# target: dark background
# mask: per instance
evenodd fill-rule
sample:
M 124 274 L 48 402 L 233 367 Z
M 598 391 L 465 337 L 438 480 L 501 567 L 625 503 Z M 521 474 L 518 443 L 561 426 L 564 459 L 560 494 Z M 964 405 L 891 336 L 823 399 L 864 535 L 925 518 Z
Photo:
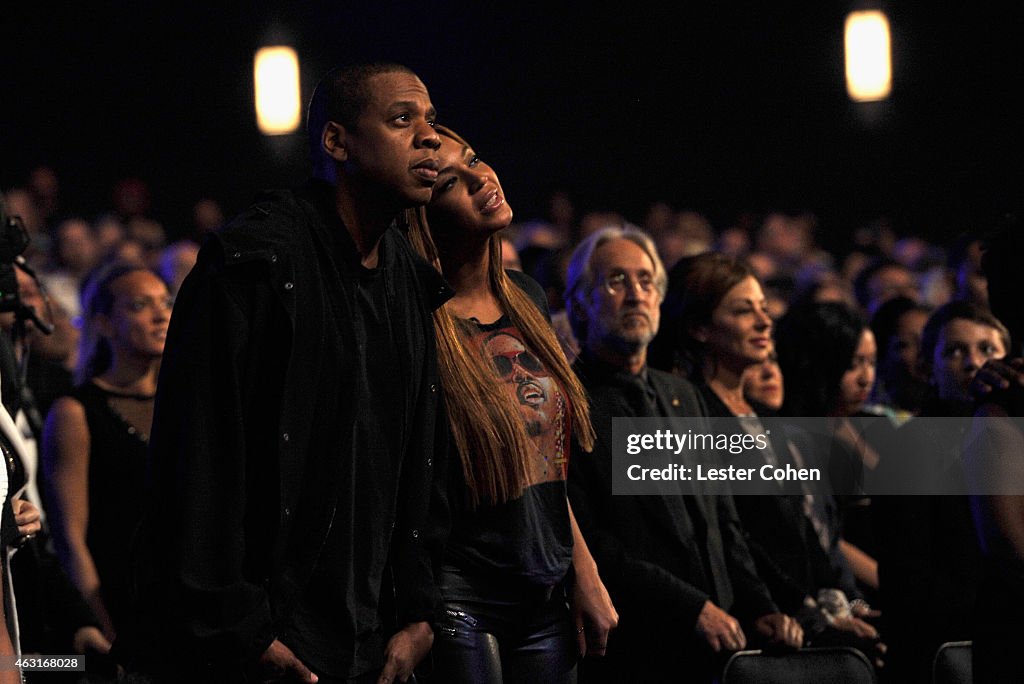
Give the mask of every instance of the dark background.
M 407 63 L 425 80 L 442 120 L 466 136 L 498 171 L 519 220 L 540 216 L 552 189 L 567 188 L 581 210 L 616 209 L 637 223 L 652 200 L 704 211 L 721 230 L 743 212 L 812 210 L 819 215 L 822 241 L 840 247 L 854 227 L 884 217 L 901 233 L 916 233 L 944 241 L 963 229 L 983 227 L 1020 202 L 1022 184 L 1022 11 L 900 2 L 886 7 L 894 33 L 894 90 L 889 102 L 871 109 L 848 102 L 843 79 L 842 26 L 852 4 L 844 2 L 687 3 L 674 9 L 621 1 L 612 9 L 516 3 L 313 2 L 282 8 L 269 3 L 222 3 L 215 6 L 144 2 L 114 4 L 23 2 L 3 7 L 0 185 L 20 184 L 34 164 L 54 166 L 70 206 L 87 215 L 108 208 L 112 183 L 123 176 L 141 176 L 153 186 L 153 212 L 173 235 L 186 227 L 192 203 L 201 196 L 214 196 L 233 214 L 262 187 L 296 183 L 307 171 L 302 134 L 271 139 L 257 133 L 252 102 L 252 55 L 261 44 L 291 43 L 300 54 L 305 100 L 322 71 L 347 59 L 387 58 Z

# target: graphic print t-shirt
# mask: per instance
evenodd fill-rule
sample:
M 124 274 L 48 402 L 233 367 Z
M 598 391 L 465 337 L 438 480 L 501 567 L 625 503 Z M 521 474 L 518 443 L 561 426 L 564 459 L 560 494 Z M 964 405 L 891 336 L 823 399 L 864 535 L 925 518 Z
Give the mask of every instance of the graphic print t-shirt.
M 497 323 L 475 326 L 474 347 L 491 360 L 496 382 L 501 383 L 519 409 L 534 448 L 529 459 L 530 480 L 524 495 L 507 503 L 455 510 L 446 556 L 448 563 L 469 574 L 485 574 L 491 577 L 518 578 L 534 585 L 552 586 L 562 580 L 568 569 L 572 554 L 572 537 L 566 500 L 566 478 L 568 461 L 571 413 L 565 394 L 555 378 L 526 345 L 520 332 L 503 316 Z M 454 492 L 453 505 L 459 507 L 461 493 Z M 458 469 L 459 457 L 453 453 L 450 458 Z

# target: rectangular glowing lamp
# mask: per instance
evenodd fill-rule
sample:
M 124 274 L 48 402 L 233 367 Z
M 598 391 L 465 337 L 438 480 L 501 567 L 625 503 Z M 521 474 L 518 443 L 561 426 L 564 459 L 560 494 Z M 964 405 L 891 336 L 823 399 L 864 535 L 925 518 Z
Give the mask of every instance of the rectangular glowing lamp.
M 845 69 L 847 89 L 850 98 L 857 102 L 866 102 L 883 100 L 889 96 L 892 84 L 891 45 L 889 23 L 884 13 L 877 10 L 856 11 L 848 15 L 845 25 Z
M 298 56 L 293 48 L 285 46 L 274 46 L 258 49 L 254 61 L 255 103 L 258 127 L 264 135 L 281 135 L 291 133 L 297 130 L 301 121 L 301 103 Z

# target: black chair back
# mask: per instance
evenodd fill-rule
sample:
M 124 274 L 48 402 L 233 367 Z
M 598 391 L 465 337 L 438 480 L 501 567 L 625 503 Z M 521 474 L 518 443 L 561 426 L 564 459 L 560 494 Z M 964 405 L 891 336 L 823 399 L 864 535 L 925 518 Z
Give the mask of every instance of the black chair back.
M 933 684 L 972 684 L 973 679 L 972 670 L 972 642 L 968 641 L 946 642 L 940 646 L 933 661 L 933 670 L 932 680 Z
M 873 667 L 864 654 L 855 649 L 847 647 L 811 647 L 790 653 L 768 654 L 758 650 L 737 652 L 728 660 L 723 673 L 722 684 L 877 684 L 877 678 Z

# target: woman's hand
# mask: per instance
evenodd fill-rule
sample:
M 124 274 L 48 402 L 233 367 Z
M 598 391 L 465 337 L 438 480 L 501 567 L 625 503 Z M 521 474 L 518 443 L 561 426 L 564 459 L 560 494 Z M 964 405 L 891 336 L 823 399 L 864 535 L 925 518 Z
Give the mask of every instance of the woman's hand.
M 573 614 L 581 656 L 591 655 L 596 656 L 605 656 L 610 631 L 618 625 L 618 614 L 605 587 L 598 574 L 595 565 L 591 570 L 583 571 L 577 570 L 573 589 L 572 604 Z
M 39 509 L 31 502 L 21 498 L 11 500 L 12 506 L 15 516 L 18 531 L 22 539 L 29 539 L 41 530 L 41 526 Z

